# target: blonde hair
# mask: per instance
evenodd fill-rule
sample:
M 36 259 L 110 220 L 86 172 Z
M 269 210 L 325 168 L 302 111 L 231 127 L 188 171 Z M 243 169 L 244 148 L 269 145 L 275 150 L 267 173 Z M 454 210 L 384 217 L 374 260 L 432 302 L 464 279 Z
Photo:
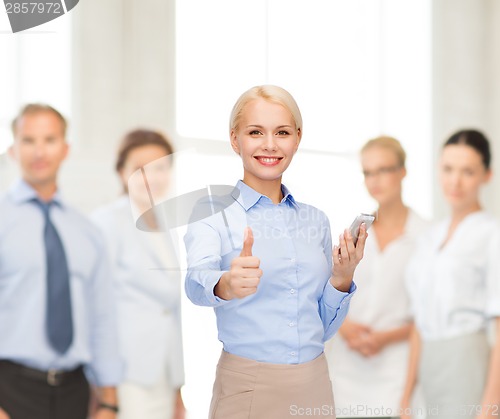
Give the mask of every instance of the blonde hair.
M 302 131 L 302 117 L 298 105 L 290 93 L 283 88 L 273 85 L 263 85 L 253 87 L 242 94 L 233 107 L 230 117 L 230 130 L 237 130 L 245 106 L 251 101 L 261 98 L 267 101 L 281 105 L 289 111 L 295 123 L 296 129 Z
M 362 148 L 360 152 L 361 154 L 370 148 L 378 146 L 387 149 L 391 151 L 396 155 L 399 165 L 403 168 L 405 167 L 406 157 L 406 153 L 401 144 L 398 140 L 392 137 L 388 136 L 380 136 L 366 142 Z

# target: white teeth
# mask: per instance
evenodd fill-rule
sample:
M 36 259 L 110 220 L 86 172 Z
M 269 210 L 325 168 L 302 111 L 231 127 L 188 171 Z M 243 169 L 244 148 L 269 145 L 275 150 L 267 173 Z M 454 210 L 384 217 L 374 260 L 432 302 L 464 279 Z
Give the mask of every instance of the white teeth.
M 260 160 L 266 163 L 273 163 L 279 160 L 278 158 L 267 158 L 261 157 Z

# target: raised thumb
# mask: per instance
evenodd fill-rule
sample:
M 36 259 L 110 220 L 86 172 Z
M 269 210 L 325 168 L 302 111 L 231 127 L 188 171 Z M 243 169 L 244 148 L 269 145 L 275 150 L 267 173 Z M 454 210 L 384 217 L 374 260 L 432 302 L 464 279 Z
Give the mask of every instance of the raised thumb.
M 244 234 L 244 239 L 242 251 L 241 250 L 240 256 L 252 256 L 252 248 L 254 241 L 252 229 L 250 227 L 246 227 Z

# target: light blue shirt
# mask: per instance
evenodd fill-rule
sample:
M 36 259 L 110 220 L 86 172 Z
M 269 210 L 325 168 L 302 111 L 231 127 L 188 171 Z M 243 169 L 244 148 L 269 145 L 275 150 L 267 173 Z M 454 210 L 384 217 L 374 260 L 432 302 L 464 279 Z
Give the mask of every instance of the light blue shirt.
M 323 352 L 324 342 L 334 335 L 342 323 L 348 311 L 349 302 L 356 287 L 353 283 L 348 293 L 338 291 L 330 283 L 332 268 L 332 245 L 329 221 L 325 214 L 312 206 L 296 202 L 286 187 L 282 184 L 283 200 L 277 205 L 239 180 L 232 196 L 235 202 L 221 212 L 216 197 L 200 203 L 193 214 L 205 212 L 205 206 L 220 212 L 189 225 L 185 240 L 187 252 L 188 268 L 185 287 L 188 296 L 195 304 L 214 307 L 217 319 L 219 338 L 227 352 L 258 361 L 281 364 L 295 364 L 311 361 Z M 231 261 L 241 253 L 244 230 L 247 225 L 251 227 L 254 235 L 253 255 L 258 257 L 263 274 L 256 293 L 243 299 L 223 300 L 214 295 L 214 288 L 223 273 L 230 270 Z
M 46 312 L 46 261 L 43 232 L 45 223 L 43 213 L 37 205 L 30 201 L 38 195 L 25 181 L 18 181 L 0 200 L 0 359 L 8 360 L 41 370 L 58 369 L 70 370 L 82 364 L 86 365 L 89 378 L 98 386 L 114 386 L 120 381 L 122 365 L 117 356 L 117 334 L 109 268 L 103 240 L 97 228 L 88 220 L 63 202 L 58 194 L 53 198 L 56 204 L 51 206 L 50 215 L 64 246 L 69 269 L 74 334 L 72 343 L 66 354 L 60 355 L 52 349 L 47 339 L 45 326 Z

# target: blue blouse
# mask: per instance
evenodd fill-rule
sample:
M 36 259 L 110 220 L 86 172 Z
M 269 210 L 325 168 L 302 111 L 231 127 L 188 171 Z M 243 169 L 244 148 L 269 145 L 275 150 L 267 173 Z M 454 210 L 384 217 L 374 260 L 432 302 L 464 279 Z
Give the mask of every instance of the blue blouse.
M 185 286 L 187 295 L 194 304 L 214 307 L 216 315 L 220 340 L 226 352 L 259 361 L 280 364 L 295 364 L 311 361 L 323 352 L 324 342 L 334 335 L 342 323 L 347 313 L 351 297 L 357 286 L 353 283 L 348 293 L 336 290 L 329 281 L 332 270 L 332 245 L 329 221 L 323 212 L 313 207 L 296 201 L 286 187 L 282 184 L 283 200 L 277 205 L 239 180 L 232 193 L 233 203 L 208 217 L 190 224 L 185 239 L 188 263 L 188 269 Z M 251 227 L 254 235 L 253 255 L 258 257 L 263 274 L 256 293 L 243 299 L 223 300 L 214 295 L 214 288 L 224 272 L 230 270 L 231 261 L 241 253 L 244 230 L 247 225 Z M 213 197 L 198 205 L 216 208 L 218 199 Z

